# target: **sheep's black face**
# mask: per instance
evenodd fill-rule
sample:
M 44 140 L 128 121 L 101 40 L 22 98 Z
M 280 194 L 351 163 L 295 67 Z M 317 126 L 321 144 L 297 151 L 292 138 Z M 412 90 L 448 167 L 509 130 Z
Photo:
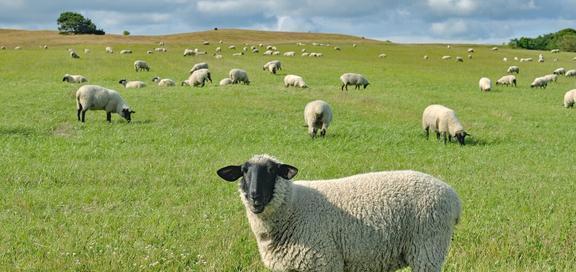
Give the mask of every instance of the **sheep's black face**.
M 122 117 L 125 118 L 129 123 L 131 120 L 131 114 L 135 113 L 136 112 L 126 108 L 122 110 Z
M 296 175 L 298 170 L 294 167 L 289 165 L 276 163 L 269 160 L 261 163 L 257 163 L 247 162 L 239 166 L 228 166 L 218 170 L 217 172 L 220 177 L 228 181 L 234 181 L 241 177 L 240 186 L 242 192 L 245 198 L 249 203 L 249 208 L 253 213 L 258 214 L 263 212 L 267 204 L 272 200 L 277 178 L 281 177 L 288 180 L 292 178 Z
M 459 132 L 457 132 L 456 135 L 455 135 L 460 145 L 465 145 L 465 137 L 469 135 L 467 132 L 463 131 Z
M 120 79 L 118 83 L 124 85 L 126 85 L 127 81 L 126 79 L 121 79 L 121 81 Z

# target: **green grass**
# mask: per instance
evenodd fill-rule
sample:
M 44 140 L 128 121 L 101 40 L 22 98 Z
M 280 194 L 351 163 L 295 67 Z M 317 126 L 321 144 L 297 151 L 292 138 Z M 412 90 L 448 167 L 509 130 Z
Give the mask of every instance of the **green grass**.
M 494 52 L 487 46 L 475 46 L 474 58 L 461 63 L 440 60 L 441 55 L 466 56 L 467 44 L 448 49 L 443 45 L 397 45 L 367 41 L 352 49 L 351 43 L 332 42 L 343 50 L 307 45 L 308 51 L 324 52 L 324 58 L 246 56 L 233 58 L 226 48 L 220 61 L 211 56 L 181 57 L 184 47 L 213 50 L 218 45 L 216 37 L 208 47 L 195 43 L 168 45 L 169 53 L 145 55 L 151 44 L 113 44 L 114 49 L 132 48 L 134 55 L 106 55 L 101 43 L 52 46 L 46 51 L 30 45 L 19 51 L 0 51 L 0 107 L 3 111 L 0 127 L 0 271 L 264 271 L 235 184 L 222 181 L 214 172 L 222 166 L 241 163 L 257 153 L 269 153 L 300 169 L 297 179 L 326 179 L 374 171 L 412 169 L 438 176 L 455 188 L 463 201 L 463 213 L 444 267 L 445 271 L 576 271 L 576 228 L 574 140 L 576 136 L 576 111 L 562 108 L 563 93 L 576 87 L 576 80 L 562 77 L 545 90 L 528 88 L 532 79 L 559 67 L 576 68 L 572 53 L 545 54 L 547 63 L 521 63 L 518 88 L 495 87 L 489 94 L 478 91 L 478 78 L 488 75 L 494 83 L 514 61 L 503 63 L 501 57 L 535 57 L 541 52 L 504 49 Z M 118 90 L 136 112 L 130 125 L 115 114 L 110 125 L 102 111 L 87 111 L 85 125 L 77 122 L 73 95 L 78 86 L 60 81 L 65 73 L 86 75 L 91 83 Z M 421 112 L 427 105 L 438 102 L 454 109 L 471 136 L 466 147 L 425 140 L 420 125 Z M 160 88 L 149 81 L 156 75 L 182 81 L 194 63 L 208 61 L 215 84 L 232 68 L 242 68 L 248 71 L 252 85 Z M 325 139 L 310 140 L 303 126 L 303 106 L 313 99 L 323 99 L 333 106 L 334 120 Z M 363 73 L 371 82 L 367 90 L 340 92 L 338 77 L 345 72 Z M 301 74 L 310 89 L 285 89 L 282 85 L 283 74 Z M 262 64 L 271 59 L 281 59 L 284 71 L 275 76 L 261 70 Z M 147 81 L 149 86 L 143 89 L 124 89 L 116 82 L 122 78 Z M 133 72 L 132 63 L 138 58 L 150 62 L 151 72 Z M 293 42 L 275 45 L 282 51 L 301 50 Z M 82 57 L 78 61 L 68 57 L 67 47 L 75 47 Z M 241 48 L 242 41 L 225 41 L 223 48 L 232 42 Z M 83 55 L 82 48 L 92 48 L 92 54 Z M 429 62 L 422 59 L 424 54 L 431 56 Z M 386 52 L 387 58 L 376 58 Z

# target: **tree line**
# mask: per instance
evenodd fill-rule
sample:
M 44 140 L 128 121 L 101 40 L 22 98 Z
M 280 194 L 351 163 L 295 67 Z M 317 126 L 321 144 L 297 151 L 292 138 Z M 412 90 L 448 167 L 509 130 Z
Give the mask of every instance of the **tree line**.
M 516 38 L 510 40 L 509 45 L 514 48 L 521 48 L 535 50 L 546 50 L 559 49 L 563 51 L 576 52 L 576 30 L 571 28 L 567 28 L 557 32 L 541 35 L 535 38 L 530 38 L 526 37 Z

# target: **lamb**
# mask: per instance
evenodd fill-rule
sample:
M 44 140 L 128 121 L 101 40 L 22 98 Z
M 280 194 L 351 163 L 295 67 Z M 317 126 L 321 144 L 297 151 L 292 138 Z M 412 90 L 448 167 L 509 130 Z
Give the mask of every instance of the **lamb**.
M 361 85 L 362 86 L 363 86 L 365 90 L 366 88 L 369 84 L 368 80 L 361 75 L 362 74 L 350 73 L 346 73 L 342 75 L 341 75 L 340 79 L 342 83 L 341 89 L 343 92 L 344 88 L 348 91 L 348 85 L 354 85 L 355 89 L 359 89 Z
M 181 86 L 186 85 L 196 87 L 198 86 L 203 87 L 205 86 L 205 82 L 208 81 L 212 84 L 211 74 L 209 70 L 204 68 L 205 69 L 200 69 L 193 72 L 189 77 L 189 78 L 181 83 Z
M 122 85 L 126 88 L 143 88 L 147 85 L 144 82 L 140 81 L 128 81 L 125 79 L 120 79 L 118 83 Z
M 565 93 L 564 100 L 564 107 L 566 108 L 573 107 L 576 101 L 576 88 Z
M 486 92 L 491 90 L 491 80 L 489 78 L 483 77 L 479 80 L 479 86 L 480 90 Z
M 295 75 L 288 75 L 284 77 L 284 86 L 287 87 L 292 86 L 302 88 L 307 88 L 307 86 L 302 77 Z
M 236 84 L 243 83 L 247 85 L 251 84 L 250 83 L 247 73 L 243 70 L 234 68 L 236 69 L 231 69 L 229 72 L 229 77 L 233 84 Z
M 460 219 L 461 203 L 457 193 L 447 184 L 433 176 L 410 170 L 366 173 L 332 180 L 290 181 L 298 172 L 297 168 L 284 163 L 268 155 L 256 155 L 242 165 L 231 165 L 217 170 L 218 176 L 227 181 L 234 181 L 241 178 L 239 191 L 251 229 L 255 236 L 262 261 L 271 271 L 329 271 L 333 272 L 354 271 L 392 271 L 410 266 L 413 271 L 440 271 L 448 251 L 455 226 Z
M 136 72 L 145 70 L 148 71 L 150 70 L 148 63 L 142 60 L 136 60 L 133 65 Z
M 117 91 L 108 89 L 95 85 L 84 85 L 79 88 L 76 93 L 77 113 L 78 121 L 85 122 L 85 114 L 87 110 L 106 110 L 107 122 L 111 122 L 111 113 L 117 113 L 129 122 L 131 121 L 131 114 L 136 112 L 130 109 L 130 108 Z
M 565 68 L 558 68 L 554 70 L 553 73 L 553 74 L 558 75 L 564 75 L 566 72 Z
M 507 73 L 511 74 L 515 73 L 518 74 L 519 72 L 519 67 L 517 66 L 511 66 L 507 69 Z
M 547 84 L 548 84 L 548 80 L 546 78 L 542 77 L 538 77 L 534 79 L 530 86 L 532 88 L 538 87 L 541 88 L 546 88 Z
M 75 75 L 65 74 L 63 77 L 62 81 L 65 81 L 69 83 L 81 83 L 89 81 L 87 79 L 87 78 L 81 75 Z
M 231 79 L 229 78 L 225 78 L 223 79 L 219 82 L 220 87 L 221 86 L 229 85 L 233 83 Z
M 512 86 L 516 87 L 517 83 L 516 77 L 513 75 L 505 75 L 496 81 L 496 85 L 499 85 Z
M 443 138 L 445 145 L 447 142 L 447 137 L 450 142 L 454 136 L 461 146 L 465 145 L 465 137 L 469 135 L 464 129 L 453 110 L 441 105 L 434 104 L 427 107 L 424 111 L 422 117 L 422 127 L 426 133 L 426 137 L 428 140 L 430 131 L 431 130 L 436 133 L 437 139 Z
M 575 69 L 571 69 L 571 70 L 566 71 L 565 76 L 568 77 L 576 77 L 576 71 Z
M 121 54 L 132 54 L 132 50 L 126 49 L 125 50 L 121 50 L 120 53 Z
M 276 60 L 272 60 L 263 65 L 263 70 L 269 70 L 270 73 L 276 74 L 277 71 L 282 70 L 281 63 L 280 61 Z
M 21 46 L 18 46 L 14 47 L 14 50 L 20 50 L 23 48 Z
M 184 51 L 183 56 L 193 56 L 197 53 L 194 50 L 186 48 Z
M 69 56 L 75 59 L 79 59 L 81 57 L 74 51 L 71 51 L 69 54 L 71 55 Z
M 195 71 L 201 69 L 207 69 L 209 68 L 207 63 L 203 62 L 195 64 L 189 72 L 191 74 Z
M 176 86 L 176 82 L 174 80 L 166 78 L 165 79 L 161 79 L 161 78 L 157 76 L 152 79 L 153 82 L 157 83 L 158 86 L 165 87 L 171 87 Z
M 324 101 L 320 100 L 310 101 L 305 107 L 304 112 L 304 118 L 306 125 L 308 128 L 308 134 L 313 138 L 315 138 L 318 130 L 320 130 L 320 134 L 323 138 L 326 134 L 327 129 L 332 121 L 332 110 L 330 105 Z
M 105 49 L 106 53 L 111 54 L 113 54 L 113 50 L 112 47 L 106 47 Z

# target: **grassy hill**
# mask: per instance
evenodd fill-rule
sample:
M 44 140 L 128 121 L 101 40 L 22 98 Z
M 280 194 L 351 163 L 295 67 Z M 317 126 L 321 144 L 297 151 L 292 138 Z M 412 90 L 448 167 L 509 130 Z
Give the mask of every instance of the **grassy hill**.
M 532 79 L 561 67 L 576 69 L 575 54 L 503 49 L 492 52 L 488 46 L 474 46 L 473 58 L 457 64 L 455 56 L 466 56 L 469 45 L 399 45 L 340 35 L 224 30 L 165 36 L 64 36 L 51 32 L 1 30 L 0 43 L 9 49 L 0 51 L 0 107 L 3 111 L 0 127 L 0 226 L 0 271 L 42 271 L 264 271 L 235 184 L 221 181 L 214 172 L 222 166 L 241 163 L 257 153 L 268 153 L 300 169 L 297 179 L 326 179 L 374 171 L 412 169 L 432 174 L 453 186 L 463 201 L 463 213 L 444 267 L 446 271 L 570 271 L 576 270 L 576 208 L 574 201 L 576 167 L 572 140 L 576 138 L 576 111 L 562 108 L 563 93 L 576 87 L 576 80 L 562 77 L 546 89 L 529 89 Z M 130 125 L 114 114 L 112 124 L 107 124 L 104 111 L 88 111 L 85 124 L 77 123 L 74 94 L 79 86 L 61 81 L 65 73 L 86 75 L 91 83 L 118 90 L 136 112 Z M 431 103 L 441 103 L 455 110 L 471 137 L 465 147 L 425 139 L 419 123 L 423 109 Z M 322 99 L 333 105 L 334 119 L 326 138 L 311 140 L 303 126 L 303 106 L 313 99 Z M 151 80 L 155 75 L 180 81 L 188 77 L 188 71 L 196 62 L 208 62 L 215 82 L 204 88 L 154 86 Z M 245 44 L 274 44 L 281 52 L 306 50 L 325 54 L 322 58 L 270 56 L 259 54 L 232 57 Z M 518 88 L 495 86 L 489 94 L 478 91 L 478 79 L 485 75 L 494 81 L 504 74 L 509 65 L 519 65 Z M 364 74 L 372 84 L 365 90 L 340 91 L 339 76 L 346 71 Z M 244 68 L 249 74 L 252 85 L 219 87 L 216 83 L 233 68 Z M 285 74 L 301 74 L 310 89 L 284 89 L 282 79 Z M 278 76 L 262 71 L 262 65 L 273 58 L 282 61 L 283 69 Z M 150 83 L 145 89 L 123 89 L 118 80 L 124 78 Z M 151 72 L 135 72 L 131 64 L 139 58 L 151 64 Z M 512 57 L 535 57 L 542 52 L 547 62 L 516 63 Z M 208 56 L 182 57 L 184 47 L 209 51 Z M 133 49 L 133 55 L 104 54 L 104 47 L 110 45 L 116 50 Z M 166 42 L 168 53 L 145 54 L 160 41 Z M 221 45 L 223 58 L 219 61 L 210 54 Z M 70 59 L 67 48 L 75 48 L 82 58 Z M 311 46 L 312 42 L 328 43 L 332 46 Z M 451 61 L 441 61 L 443 55 L 454 56 Z M 236 51 L 227 49 L 230 44 L 238 46 Z M 84 48 L 92 49 L 90 54 L 82 54 Z M 48 44 L 49 50 L 39 49 L 42 44 Z M 212 42 L 207 47 L 200 43 L 205 40 Z M 23 50 L 11 49 L 20 44 Z M 376 57 L 386 52 L 387 58 Z

